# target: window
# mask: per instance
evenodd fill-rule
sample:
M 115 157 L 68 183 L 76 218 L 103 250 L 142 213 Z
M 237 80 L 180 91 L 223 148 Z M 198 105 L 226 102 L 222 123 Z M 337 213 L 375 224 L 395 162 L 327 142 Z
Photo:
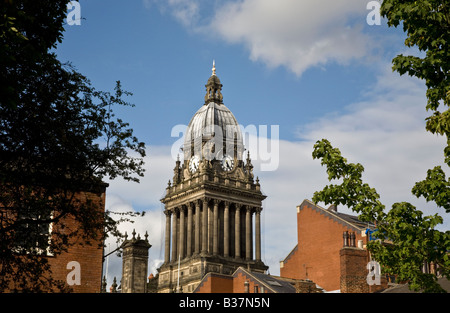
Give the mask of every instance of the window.
M 267 281 L 270 285 L 280 287 L 282 286 L 280 283 L 274 280 L 270 280 L 268 281 Z
M 52 213 L 37 212 L 30 209 L 20 213 L 17 220 L 18 226 L 15 232 L 15 238 L 16 252 L 21 253 L 26 253 L 42 255 L 51 255 L 50 247 L 52 227 L 52 223 L 46 222 L 52 218 Z

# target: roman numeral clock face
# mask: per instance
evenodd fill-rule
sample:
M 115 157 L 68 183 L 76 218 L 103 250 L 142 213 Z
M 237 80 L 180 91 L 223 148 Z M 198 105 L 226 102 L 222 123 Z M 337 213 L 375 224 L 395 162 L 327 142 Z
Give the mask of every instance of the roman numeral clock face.
M 222 160 L 222 169 L 225 171 L 231 171 L 234 167 L 234 160 L 231 156 L 227 155 L 226 154 Z
M 189 162 L 189 168 L 192 173 L 196 172 L 199 166 L 199 157 L 197 155 L 193 155 Z

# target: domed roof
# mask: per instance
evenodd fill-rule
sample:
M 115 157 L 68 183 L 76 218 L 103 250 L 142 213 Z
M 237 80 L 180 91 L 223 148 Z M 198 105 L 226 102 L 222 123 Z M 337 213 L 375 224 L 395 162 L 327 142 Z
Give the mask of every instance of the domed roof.
M 215 67 L 213 67 L 213 74 L 208 80 L 206 86 L 207 92 L 205 98 L 205 103 L 194 115 L 189 123 L 185 134 L 184 147 L 184 152 L 185 160 L 190 158 L 193 154 L 205 156 L 204 143 L 208 142 L 211 147 L 205 147 L 208 149 L 213 149 L 214 156 L 218 154 L 222 155 L 226 153 L 232 156 L 236 153 L 238 157 L 242 157 L 243 147 L 243 140 L 239 125 L 233 114 L 222 102 L 222 98 L 221 91 L 222 85 L 219 78 L 215 74 Z
M 239 125 L 236 119 L 232 113 L 224 104 L 219 104 L 214 102 L 210 102 L 206 105 L 203 105 L 195 114 L 192 118 L 186 131 L 186 138 L 185 142 L 194 139 L 203 137 L 206 138 L 211 136 L 220 131 L 223 137 L 228 137 L 234 134 L 228 132 L 235 131 L 240 134 Z M 241 136 L 237 139 L 242 139 Z

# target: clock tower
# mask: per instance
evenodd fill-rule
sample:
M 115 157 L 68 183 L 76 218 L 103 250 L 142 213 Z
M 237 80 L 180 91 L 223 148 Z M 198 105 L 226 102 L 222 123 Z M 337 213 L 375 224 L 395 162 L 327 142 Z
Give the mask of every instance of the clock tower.
M 169 182 L 164 196 L 161 200 L 165 207 L 165 245 L 164 262 L 159 269 L 158 292 L 192 292 L 198 285 L 205 274 L 212 272 L 230 275 L 240 266 L 252 271 L 263 273 L 268 267 L 261 261 L 261 221 L 262 201 L 267 197 L 261 192 L 258 178 L 254 179 L 253 168 L 249 153 L 244 153 L 242 133 L 236 119 L 230 110 L 223 104 L 222 85 L 216 74 L 215 64 L 213 63 L 212 76 L 207 80 L 205 102 L 193 116 L 186 130 L 183 148 L 183 161 L 178 158 L 175 163 L 173 180 Z

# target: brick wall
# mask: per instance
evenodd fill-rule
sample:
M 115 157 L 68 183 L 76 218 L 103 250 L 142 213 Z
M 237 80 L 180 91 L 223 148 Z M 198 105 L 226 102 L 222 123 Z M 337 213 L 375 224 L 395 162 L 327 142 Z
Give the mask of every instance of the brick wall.
M 233 276 L 225 275 L 214 273 L 208 273 L 194 292 L 198 293 L 251 293 L 272 292 L 265 288 L 255 280 L 242 272 L 238 272 Z
M 321 293 L 322 291 L 321 289 L 317 288 L 315 283 L 309 280 L 300 280 L 302 281 L 298 281 L 295 283 L 295 287 L 296 293 Z
M 340 259 L 339 252 L 343 244 L 342 235 L 344 231 L 353 231 L 348 226 L 341 222 L 330 217 L 312 204 L 306 201 L 298 208 L 297 217 L 297 226 L 298 246 L 283 263 L 283 267 L 280 268 L 280 276 L 297 279 L 309 279 L 325 290 L 330 291 L 340 289 Z M 362 239 L 361 234 L 357 232 L 355 240 L 357 242 Z
M 69 242 L 70 245 L 67 251 L 55 256 L 42 256 L 48 259 L 48 262 L 51 268 L 51 274 L 52 278 L 63 282 L 75 292 L 80 293 L 95 293 L 101 291 L 103 244 L 102 233 L 101 228 L 98 232 L 98 238 L 88 243 L 83 240 L 80 236 L 72 238 Z M 87 200 L 97 207 L 101 212 L 105 212 L 105 188 L 98 192 L 80 192 L 76 194 L 75 198 L 84 204 Z M 60 220 L 56 225 L 52 225 L 52 233 L 59 231 L 69 233 L 74 230 L 79 228 L 79 224 L 70 216 Z M 73 285 L 67 285 L 68 280 Z
M 74 292 L 92 293 L 96 292 L 100 292 L 101 287 L 103 258 L 103 251 L 101 233 L 101 229 L 98 234 L 98 240 L 94 240 L 87 245 L 80 237 L 72 239 L 72 245 L 67 252 L 51 259 L 52 271 L 55 277 L 63 280 L 67 280 L 67 276 L 73 268 L 67 269 L 67 263 L 74 261 L 80 263 L 80 285 L 72 285 Z M 99 194 L 87 192 L 79 192 L 76 197 L 81 201 L 90 201 L 104 213 L 105 208 L 105 191 Z M 67 218 L 64 223 L 71 228 L 75 228 L 80 226 L 71 218 Z
M 365 293 L 369 292 L 369 286 L 366 279 L 368 272 L 366 268 L 368 261 L 368 254 L 366 250 L 350 247 L 346 247 L 340 250 L 340 287 L 341 293 Z
M 67 252 L 61 254 L 55 257 L 49 257 L 49 263 L 51 264 L 52 274 L 55 279 L 67 281 L 67 275 L 76 269 L 72 267 L 67 269 L 69 262 L 75 261 L 79 264 L 80 274 L 80 285 L 75 284 L 70 286 L 74 292 L 85 293 L 93 293 L 100 292 L 101 288 L 102 270 L 102 263 L 103 249 L 102 244 L 101 231 L 98 232 L 98 240 L 91 241 L 90 244 L 86 244 L 81 237 L 82 236 L 71 239 L 71 245 Z M 80 192 L 75 196 L 81 201 L 90 201 L 103 212 L 105 209 L 105 192 L 100 193 Z M 72 229 L 79 227 L 75 220 L 69 217 L 62 221 L 67 228 Z
M 241 272 L 240 272 L 234 277 L 233 284 L 233 289 L 235 293 L 254 293 L 255 291 L 255 286 L 257 287 L 257 291 L 261 293 L 261 288 L 260 284 L 257 284 L 254 280 L 249 278 L 248 276 Z
M 369 285 L 367 282 L 367 277 L 369 273 L 367 266 L 369 259 L 369 254 L 367 250 L 360 249 L 353 247 L 344 247 L 340 252 L 341 265 L 340 263 L 341 271 L 341 293 L 371 293 L 378 292 L 387 288 L 388 287 L 385 275 L 381 274 L 380 280 L 380 284 L 375 284 Z
M 214 273 L 208 273 L 199 286 L 195 290 L 196 293 L 233 293 L 233 277 L 227 275 L 223 275 Z

